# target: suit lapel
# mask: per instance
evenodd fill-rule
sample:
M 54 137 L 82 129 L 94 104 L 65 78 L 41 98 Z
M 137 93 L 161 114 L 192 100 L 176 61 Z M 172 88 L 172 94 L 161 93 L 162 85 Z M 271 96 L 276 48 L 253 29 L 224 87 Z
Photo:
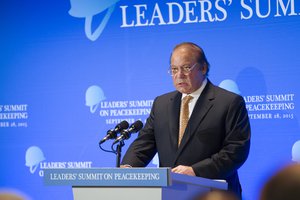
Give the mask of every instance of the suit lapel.
M 190 118 L 186 129 L 180 145 L 177 152 L 175 157 L 174 164 L 175 164 L 178 158 L 182 151 L 186 146 L 191 138 L 195 135 L 197 129 L 200 125 L 207 113 L 213 105 L 214 93 L 213 85 L 208 81 L 208 82 L 202 93 L 197 101 Z
M 178 139 L 179 125 L 179 121 L 180 107 L 182 94 L 178 92 L 170 99 L 170 104 L 168 104 L 168 114 L 169 120 L 170 140 L 172 145 L 172 149 L 173 149 L 175 153 L 177 150 Z

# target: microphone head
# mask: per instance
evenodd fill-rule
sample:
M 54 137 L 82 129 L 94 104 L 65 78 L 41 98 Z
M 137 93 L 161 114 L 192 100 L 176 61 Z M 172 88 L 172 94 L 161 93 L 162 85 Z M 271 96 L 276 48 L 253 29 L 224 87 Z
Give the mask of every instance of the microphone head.
M 109 139 L 113 139 L 117 138 L 117 133 L 122 132 L 129 127 L 129 123 L 128 122 L 124 120 L 125 121 L 120 122 L 118 125 L 117 124 L 115 128 L 107 131 L 107 135 L 99 142 L 100 145 L 105 142 L 105 141 Z
M 132 128 L 132 132 L 137 132 L 142 129 L 143 125 L 142 121 L 138 120 L 137 121 L 133 123 L 130 127 L 131 130 Z
M 119 130 L 127 129 L 129 127 L 129 123 L 128 122 L 124 120 L 125 121 L 120 122 L 115 128 Z
M 143 123 L 139 120 L 138 120 L 132 124 L 131 125 L 129 128 L 130 129 L 123 130 L 122 129 L 121 134 L 113 143 L 113 145 L 121 141 L 129 139 L 131 135 L 131 133 L 135 133 L 139 131 L 143 126 Z

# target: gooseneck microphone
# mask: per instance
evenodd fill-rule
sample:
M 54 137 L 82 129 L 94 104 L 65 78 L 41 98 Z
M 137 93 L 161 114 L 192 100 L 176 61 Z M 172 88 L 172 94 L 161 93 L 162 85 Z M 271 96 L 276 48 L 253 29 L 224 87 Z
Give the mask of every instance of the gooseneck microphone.
M 105 142 L 105 141 L 111 139 L 115 139 L 117 138 L 117 134 L 125 129 L 127 129 L 129 127 L 129 123 L 128 122 L 124 120 L 125 121 L 120 122 L 118 125 L 117 124 L 115 128 L 107 131 L 107 135 L 98 143 L 101 144 Z
M 129 139 L 131 135 L 131 133 L 135 133 L 139 131 L 143 126 L 143 123 L 139 120 L 138 120 L 132 124 L 127 130 L 123 130 L 121 131 L 121 135 L 118 137 L 117 138 L 113 143 L 113 145 L 121 141 Z

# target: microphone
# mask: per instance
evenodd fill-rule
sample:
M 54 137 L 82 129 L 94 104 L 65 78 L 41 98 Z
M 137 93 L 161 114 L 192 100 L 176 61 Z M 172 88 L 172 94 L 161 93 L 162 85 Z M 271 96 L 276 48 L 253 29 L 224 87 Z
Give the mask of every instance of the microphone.
M 131 135 L 131 133 L 135 133 L 139 131 L 143 126 L 143 123 L 139 120 L 138 120 L 132 124 L 129 128 L 130 129 L 124 130 L 121 131 L 121 135 L 115 139 L 115 142 L 114 140 L 113 145 L 121 141 L 129 139 Z
M 124 120 L 125 121 L 120 122 L 118 125 L 117 124 L 115 128 L 107 131 L 107 135 L 98 143 L 100 144 L 104 143 L 106 140 L 113 139 L 117 138 L 117 133 L 123 131 L 123 130 L 128 128 L 129 127 L 129 123 L 128 122 Z

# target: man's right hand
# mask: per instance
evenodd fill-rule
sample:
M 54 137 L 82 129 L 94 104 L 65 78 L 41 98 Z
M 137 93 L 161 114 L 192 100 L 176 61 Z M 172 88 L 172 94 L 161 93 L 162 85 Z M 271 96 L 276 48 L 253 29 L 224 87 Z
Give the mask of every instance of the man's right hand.
M 132 166 L 128 164 L 124 164 L 126 165 L 120 165 L 120 168 L 132 168 Z

